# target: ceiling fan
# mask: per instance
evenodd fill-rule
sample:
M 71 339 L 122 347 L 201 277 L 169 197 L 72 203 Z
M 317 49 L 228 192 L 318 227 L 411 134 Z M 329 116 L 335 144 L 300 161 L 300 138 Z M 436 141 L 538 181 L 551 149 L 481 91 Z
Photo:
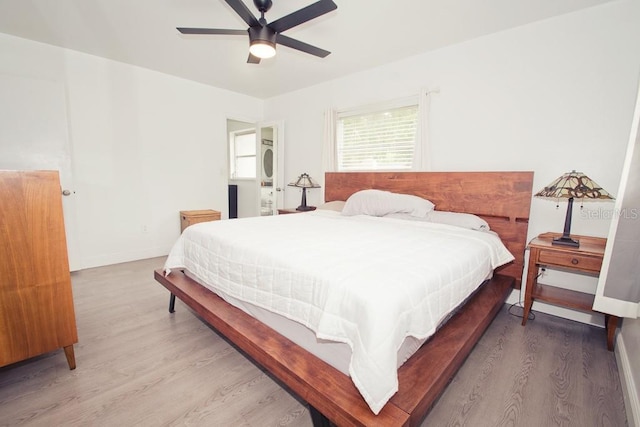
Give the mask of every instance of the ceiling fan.
M 250 26 L 247 30 L 191 28 L 177 27 L 181 34 L 205 34 L 234 35 L 249 35 L 250 45 L 248 63 L 257 64 L 262 59 L 274 56 L 276 44 L 280 44 L 309 54 L 324 58 L 330 54 L 330 52 L 292 38 L 283 35 L 282 32 L 323 15 L 338 8 L 332 0 L 321 0 L 268 24 L 263 15 L 272 7 L 272 0 L 252 0 L 262 16 L 258 20 L 241 0 L 224 0 Z

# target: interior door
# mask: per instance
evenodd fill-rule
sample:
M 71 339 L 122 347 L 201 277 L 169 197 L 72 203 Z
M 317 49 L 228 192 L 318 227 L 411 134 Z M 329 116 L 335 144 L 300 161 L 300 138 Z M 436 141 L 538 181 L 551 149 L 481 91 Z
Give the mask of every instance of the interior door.
M 257 139 L 259 158 L 257 165 L 257 184 L 259 187 L 259 211 L 261 216 L 276 215 L 278 208 L 283 208 L 284 198 L 284 152 L 283 129 L 282 123 L 260 123 L 257 127 Z
M 17 170 L 59 170 L 69 264 L 70 271 L 80 270 L 81 264 L 76 235 L 76 197 L 73 184 L 72 161 L 68 127 L 66 93 L 63 83 L 33 78 L 2 74 L 0 78 L 0 90 L 6 102 L 0 103 L 0 169 Z

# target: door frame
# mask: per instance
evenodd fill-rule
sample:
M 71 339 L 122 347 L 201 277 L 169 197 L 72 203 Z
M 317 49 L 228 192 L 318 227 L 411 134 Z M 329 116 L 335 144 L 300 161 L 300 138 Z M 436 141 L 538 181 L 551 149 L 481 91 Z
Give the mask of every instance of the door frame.
M 278 209 L 284 207 L 285 178 L 284 157 L 284 125 L 283 121 L 269 121 L 256 123 L 256 151 L 260 156 L 259 161 L 256 162 L 257 169 L 256 174 L 256 190 L 259 197 L 257 197 L 257 208 L 259 215 L 261 210 L 261 191 L 262 187 L 261 183 L 262 171 L 262 128 L 273 128 L 273 139 L 274 167 L 272 187 L 276 195 L 273 199 L 275 203 L 272 209 L 272 215 L 276 215 Z

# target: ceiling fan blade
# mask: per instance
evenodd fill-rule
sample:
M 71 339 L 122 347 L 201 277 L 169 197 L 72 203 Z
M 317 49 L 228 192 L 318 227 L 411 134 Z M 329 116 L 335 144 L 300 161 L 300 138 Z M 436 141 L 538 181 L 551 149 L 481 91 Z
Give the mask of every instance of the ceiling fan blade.
M 180 33 L 185 34 L 208 34 L 231 35 L 246 35 L 248 30 L 217 29 L 199 28 L 188 28 L 178 27 L 177 29 Z
M 247 63 L 255 64 L 259 64 L 261 59 L 261 58 L 258 57 L 250 53 L 247 60 Z
M 228 5 L 232 7 L 237 14 L 251 27 L 256 26 L 260 26 L 260 24 L 256 17 L 253 14 L 241 0 L 225 0 Z
M 275 32 L 279 33 L 318 17 L 331 11 L 337 9 L 337 5 L 331 0 L 321 0 L 319 1 L 270 23 L 266 26 L 272 28 Z
M 327 51 L 311 45 L 289 37 L 285 36 L 281 34 L 276 34 L 276 40 L 277 44 L 283 45 L 313 55 L 323 58 L 327 56 L 332 52 Z

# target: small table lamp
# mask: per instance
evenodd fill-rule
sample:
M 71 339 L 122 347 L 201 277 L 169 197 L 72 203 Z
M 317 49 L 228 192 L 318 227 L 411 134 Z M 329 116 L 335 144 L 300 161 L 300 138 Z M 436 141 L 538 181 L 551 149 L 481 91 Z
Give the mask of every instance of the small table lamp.
M 574 171 L 566 173 L 538 192 L 533 196 L 540 198 L 554 200 L 558 203 L 560 198 L 568 199 L 568 205 L 565 220 L 563 234 L 560 238 L 553 239 L 552 244 L 575 247 L 579 247 L 579 241 L 571 238 L 570 233 L 572 215 L 572 211 L 574 198 L 584 201 L 607 200 L 611 200 L 615 199 L 611 195 L 583 173 Z
M 287 185 L 295 187 L 302 188 L 302 194 L 301 205 L 296 208 L 296 210 L 301 211 L 309 211 L 314 209 L 313 207 L 307 206 L 306 199 L 306 188 L 320 188 L 320 185 L 311 178 L 307 173 L 303 173 L 297 178 Z

